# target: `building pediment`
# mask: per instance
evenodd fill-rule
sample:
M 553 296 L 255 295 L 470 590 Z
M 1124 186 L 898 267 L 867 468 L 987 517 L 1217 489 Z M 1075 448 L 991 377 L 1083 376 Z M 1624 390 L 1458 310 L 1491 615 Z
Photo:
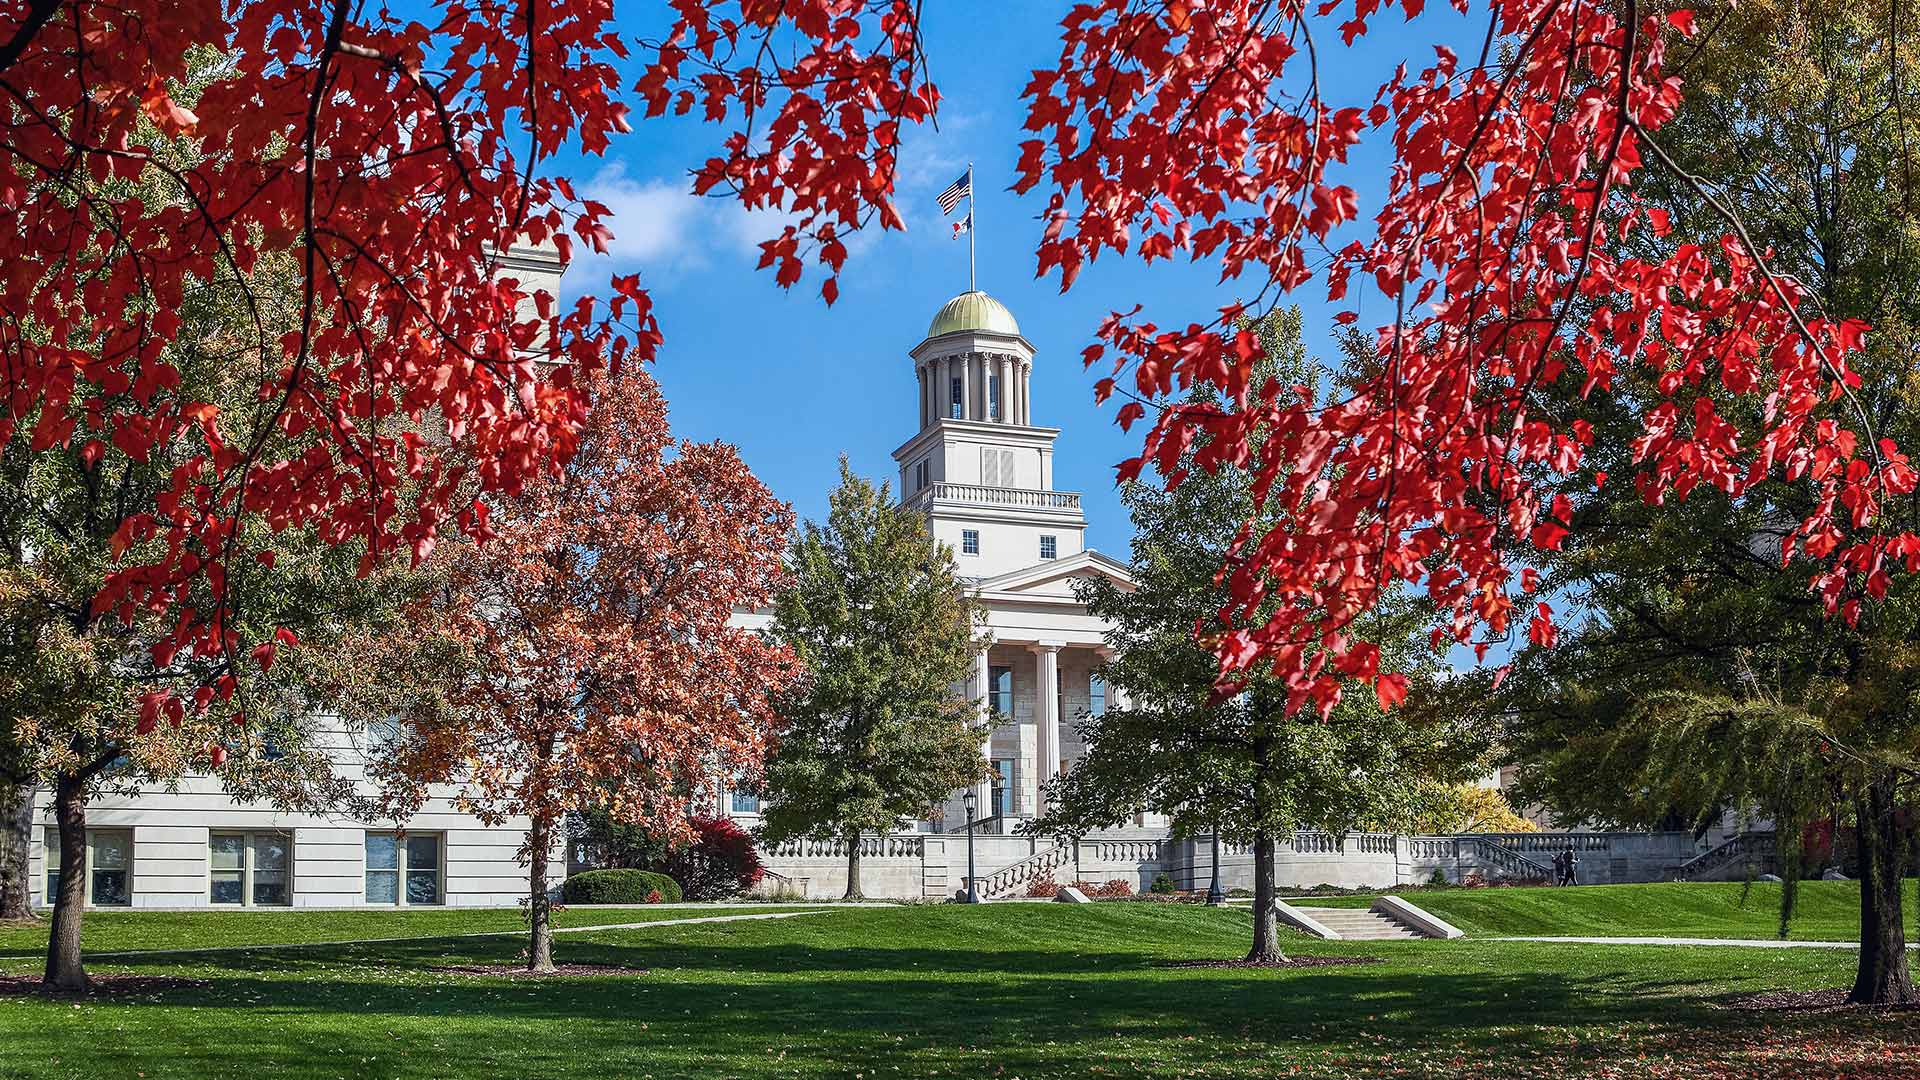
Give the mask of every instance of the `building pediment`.
M 980 580 L 977 587 L 982 598 L 1073 597 L 1072 581 L 1094 575 L 1104 577 L 1129 590 L 1133 583 L 1125 565 L 1097 551 L 1087 550 L 1074 554 Z

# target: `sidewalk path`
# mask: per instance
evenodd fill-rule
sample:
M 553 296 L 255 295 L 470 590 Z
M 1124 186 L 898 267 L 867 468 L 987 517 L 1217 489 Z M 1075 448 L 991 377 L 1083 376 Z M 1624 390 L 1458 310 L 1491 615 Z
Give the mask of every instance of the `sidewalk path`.
M 1467 940 L 1514 942 L 1534 942 L 1603 945 L 1637 945 L 1716 946 L 1781 949 L 1805 948 L 1818 949 L 1859 949 L 1859 942 L 1762 939 L 1734 939 L 1655 937 L 1512 936 L 1464 939 Z M 1920 948 L 1920 942 L 1906 946 L 1910 949 Z
M 523 928 L 516 930 L 415 935 L 407 937 L 382 938 L 233 946 L 223 946 L 86 953 L 87 960 L 132 959 L 178 955 L 214 954 L 393 944 L 414 941 L 502 937 L 525 937 L 529 931 Z M 552 928 L 555 935 L 760 920 L 774 920 L 830 913 L 834 908 L 821 907 L 808 910 L 724 915 Z

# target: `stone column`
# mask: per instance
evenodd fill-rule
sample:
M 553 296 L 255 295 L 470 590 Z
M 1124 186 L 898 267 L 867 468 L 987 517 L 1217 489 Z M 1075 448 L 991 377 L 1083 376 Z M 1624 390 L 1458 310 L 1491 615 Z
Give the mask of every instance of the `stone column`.
M 961 384 L 961 419 L 974 419 L 971 406 L 973 381 L 971 358 L 963 355 L 957 359 Z
M 991 706 L 991 697 L 989 655 L 990 641 L 981 641 L 976 655 L 974 681 L 978 700 L 977 707 L 981 737 L 981 755 L 992 769 L 992 735 L 996 722 Z M 992 817 L 998 811 L 992 800 L 993 790 L 993 778 L 990 772 L 987 779 L 976 785 L 977 813 L 980 818 Z
M 1042 643 L 1032 647 L 1037 659 L 1036 700 L 1036 717 L 1039 729 L 1037 742 L 1040 765 L 1037 776 L 1039 783 L 1043 784 L 1053 779 L 1059 770 L 1060 741 L 1059 734 L 1059 686 L 1058 653 L 1061 646 L 1056 643 Z
M 929 423 L 927 402 L 930 379 L 927 369 L 924 365 L 916 364 L 919 397 L 918 398 L 920 427 L 924 429 Z
M 1023 425 L 1031 425 L 1033 421 L 1030 404 L 1031 363 L 1021 362 L 1021 371 L 1018 377 L 1019 387 L 1020 421 Z
M 998 357 L 996 363 L 999 388 L 999 413 L 997 419 L 1002 423 L 1013 423 L 1011 408 L 1013 390 L 1012 386 L 1011 371 L 1012 366 L 1010 357 L 1003 355 Z

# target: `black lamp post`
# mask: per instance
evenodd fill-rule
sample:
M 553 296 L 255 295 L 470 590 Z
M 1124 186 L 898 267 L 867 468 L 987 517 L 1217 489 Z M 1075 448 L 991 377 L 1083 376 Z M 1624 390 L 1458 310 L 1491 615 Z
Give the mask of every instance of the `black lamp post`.
M 1226 898 L 1220 884 L 1220 850 L 1218 829 L 1216 825 L 1211 838 L 1212 878 L 1206 901 L 1209 906 L 1223 906 Z
M 967 787 L 963 794 L 963 803 L 966 820 L 968 861 L 966 891 L 966 903 L 979 903 L 976 889 L 974 824 L 977 805 L 977 796 L 974 787 Z

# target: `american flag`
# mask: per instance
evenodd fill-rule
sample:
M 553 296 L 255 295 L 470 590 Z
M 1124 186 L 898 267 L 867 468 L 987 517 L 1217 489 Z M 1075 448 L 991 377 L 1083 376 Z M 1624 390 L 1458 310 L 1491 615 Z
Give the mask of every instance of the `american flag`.
M 969 171 L 940 193 L 938 200 L 944 214 L 951 214 L 962 198 L 971 197 L 970 181 L 972 173 Z

